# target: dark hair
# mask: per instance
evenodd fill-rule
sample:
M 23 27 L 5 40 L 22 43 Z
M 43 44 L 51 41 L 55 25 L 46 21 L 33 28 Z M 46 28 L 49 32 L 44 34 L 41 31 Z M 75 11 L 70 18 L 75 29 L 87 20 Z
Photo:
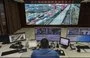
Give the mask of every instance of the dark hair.
M 39 47 L 44 48 L 49 48 L 49 41 L 45 38 L 43 38 L 40 43 L 42 45 Z

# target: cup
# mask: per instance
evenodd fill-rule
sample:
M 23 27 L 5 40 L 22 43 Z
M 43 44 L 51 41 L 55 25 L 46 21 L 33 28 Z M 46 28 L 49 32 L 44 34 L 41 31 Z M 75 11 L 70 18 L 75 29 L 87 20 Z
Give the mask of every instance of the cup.
M 0 42 L 0 49 L 2 45 L 2 42 Z

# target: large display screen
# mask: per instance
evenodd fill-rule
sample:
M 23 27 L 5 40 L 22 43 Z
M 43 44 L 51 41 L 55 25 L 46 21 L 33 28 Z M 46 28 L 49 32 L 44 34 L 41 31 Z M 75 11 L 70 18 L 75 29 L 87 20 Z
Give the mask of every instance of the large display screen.
M 35 30 L 35 36 L 37 41 L 39 41 L 44 38 L 46 38 L 50 41 L 59 41 L 60 39 L 61 29 L 58 27 L 36 27 Z
M 80 28 L 77 27 L 73 28 L 75 27 L 72 28 L 68 28 L 67 37 L 68 39 L 69 37 L 70 41 L 74 41 L 78 42 L 76 41 L 81 42 L 90 42 L 90 28 L 86 28 L 88 27 L 84 28 L 78 27 Z
M 25 9 L 26 21 L 26 25 L 77 25 L 79 20 L 79 14 L 80 8 L 80 4 L 25 4 Z
M 78 36 L 76 40 L 76 41 L 81 42 L 90 42 L 90 35 L 80 35 L 82 36 Z

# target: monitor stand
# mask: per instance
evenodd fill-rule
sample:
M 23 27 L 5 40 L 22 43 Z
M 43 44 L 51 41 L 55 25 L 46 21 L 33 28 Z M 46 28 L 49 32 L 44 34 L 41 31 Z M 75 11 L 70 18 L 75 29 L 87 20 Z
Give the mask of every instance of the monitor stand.
M 62 48 L 67 49 L 68 46 L 62 45 L 61 46 Z

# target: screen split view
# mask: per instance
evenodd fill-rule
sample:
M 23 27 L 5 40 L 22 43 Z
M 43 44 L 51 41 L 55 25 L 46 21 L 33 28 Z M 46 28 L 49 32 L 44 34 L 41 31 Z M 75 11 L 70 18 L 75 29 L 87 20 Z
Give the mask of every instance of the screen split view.
M 43 38 L 46 38 L 50 41 L 54 41 L 58 42 L 62 36 L 61 37 L 62 29 L 63 28 L 57 27 L 36 27 L 35 30 L 35 38 L 38 42 L 39 41 Z M 72 27 L 74 28 L 71 27 L 69 28 L 67 28 L 66 34 L 66 38 L 70 40 L 70 42 L 90 42 L 90 28 L 84 28 L 80 27 L 82 28 L 76 27 Z M 62 41 L 64 40 L 63 38 Z M 64 36 L 64 38 L 65 38 L 65 37 Z M 67 41 L 67 40 L 66 39 L 66 41 Z
M 38 41 L 42 40 L 43 38 L 47 38 L 49 41 L 52 41 L 52 42 L 55 41 L 55 42 L 59 42 L 61 40 L 62 42 L 61 43 L 64 43 L 66 45 L 68 43 L 68 40 L 65 40 L 65 39 L 69 39 L 70 40 L 70 42 L 88 42 L 89 43 L 90 42 L 90 28 L 87 27 L 74 27 L 72 28 L 72 27 L 68 27 L 66 32 L 64 32 L 66 35 L 63 35 L 67 37 L 64 37 L 62 36 L 62 30 L 63 28 L 60 27 L 35 27 L 35 40 Z M 11 35 L 9 36 L 10 42 L 22 41 L 26 39 L 26 37 L 25 37 L 25 33 L 15 34 L 14 35 Z M 63 38 L 65 38 L 64 40 Z M 63 37 L 63 38 L 62 37 Z M 17 39 L 18 38 L 18 39 Z M 5 42 L 5 41 L 4 41 Z M 64 42 L 65 41 L 65 42 Z
M 25 9 L 26 21 L 26 25 L 78 25 L 79 17 L 80 8 L 80 4 L 73 4 L 75 3 L 71 4 L 33 4 L 25 3 Z

